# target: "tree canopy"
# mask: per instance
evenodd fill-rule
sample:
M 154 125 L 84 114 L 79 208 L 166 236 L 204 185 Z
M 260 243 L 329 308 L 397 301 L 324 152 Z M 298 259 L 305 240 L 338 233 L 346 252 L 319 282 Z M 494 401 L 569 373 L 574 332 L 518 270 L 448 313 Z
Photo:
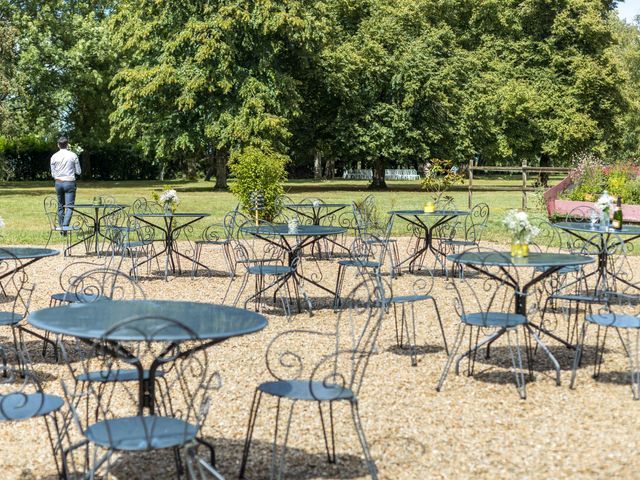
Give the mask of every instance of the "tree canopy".
M 289 170 L 308 176 L 323 158 L 329 175 L 336 168 L 360 165 L 374 168 L 374 185 L 384 186 L 384 168 L 421 165 L 435 157 L 464 163 L 475 156 L 488 163 L 508 164 L 522 161 L 567 164 L 576 153 L 588 151 L 613 158 L 640 155 L 640 99 L 637 86 L 640 79 L 640 30 L 615 18 L 615 1 L 597 0 L 221 0 L 187 2 L 146 0 L 18 1 L 0 0 L 0 126 L 5 137 L 34 135 L 48 142 L 63 132 L 84 150 L 84 161 L 90 164 L 91 154 L 107 145 L 128 145 L 163 172 L 216 175 L 220 187 L 225 187 L 225 162 L 234 152 L 250 146 L 290 157 Z

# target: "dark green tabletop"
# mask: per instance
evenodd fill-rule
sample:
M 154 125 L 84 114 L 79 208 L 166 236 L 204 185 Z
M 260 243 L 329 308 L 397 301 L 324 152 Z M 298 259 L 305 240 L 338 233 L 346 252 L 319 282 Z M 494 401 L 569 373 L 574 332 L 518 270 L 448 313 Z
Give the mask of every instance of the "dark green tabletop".
M 395 210 L 388 212 L 391 215 L 401 215 L 424 216 L 466 216 L 470 214 L 470 211 L 454 210 L 436 210 L 432 212 L 424 212 L 424 210 Z
M 20 260 L 27 259 L 38 259 L 57 255 L 61 252 L 55 249 L 32 247 L 0 247 L 0 260 L 16 258 Z
M 165 217 L 186 218 L 207 217 L 211 215 L 207 213 L 135 213 L 133 217 L 138 217 L 161 218 Z
M 481 252 L 473 251 L 456 254 L 448 255 L 447 259 L 453 262 L 468 265 L 503 266 L 528 267 L 544 267 L 548 268 L 557 267 L 586 265 L 594 262 L 594 258 L 584 255 L 557 253 L 546 253 L 530 252 L 527 257 L 512 257 L 510 252 Z
M 349 206 L 351 204 L 343 203 L 320 203 L 316 204 L 310 203 L 299 203 L 295 204 L 287 204 L 283 206 L 290 208 L 344 208 Z
M 312 225 L 299 225 L 296 232 L 290 232 L 287 224 L 274 224 L 273 225 L 247 226 L 240 227 L 242 231 L 253 235 L 268 236 L 292 236 L 307 237 L 322 236 L 337 235 L 346 232 L 346 228 L 334 226 Z
M 79 204 L 67 204 L 63 206 L 66 208 L 85 209 L 96 208 L 100 209 L 107 208 L 120 208 L 122 209 L 130 206 L 127 204 L 111 204 L 113 203 L 99 204 L 89 203 L 83 204 Z
M 51 308 L 47 308 L 30 313 L 27 321 L 35 327 L 53 333 L 88 339 L 104 339 L 116 341 L 141 341 L 149 339 L 160 341 L 183 341 L 196 339 L 201 340 L 221 340 L 256 332 L 268 326 L 266 318 L 257 312 L 228 306 L 205 303 L 150 300 L 112 301 L 105 300 L 86 304 L 79 303 Z M 145 316 L 145 321 L 136 324 L 136 329 L 119 328 L 110 335 L 105 335 L 122 322 Z M 174 319 L 186 328 L 167 327 L 166 319 Z M 187 329 L 193 333 L 188 335 Z
M 591 225 L 591 222 L 559 222 L 552 224 L 556 227 L 565 230 L 579 232 L 598 234 L 638 235 L 640 235 L 640 226 L 625 224 L 620 230 L 610 227 L 604 227 L 599 224 Z

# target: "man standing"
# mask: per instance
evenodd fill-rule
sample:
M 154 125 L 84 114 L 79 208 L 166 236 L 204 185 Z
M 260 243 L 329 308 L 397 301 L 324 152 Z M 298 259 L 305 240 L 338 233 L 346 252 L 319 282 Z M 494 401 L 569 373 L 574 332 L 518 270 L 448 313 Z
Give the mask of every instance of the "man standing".
M 52 156 L 50 163 L 52 176 L 55 181 L 55 186 L 58 202 L 58 220 L 60 226 L 69 226 L 72 214 L 71 208 L 64 209 L 64 205 L 74 204 L 76 193 L 76 176 L 81 173 L 80 163 L 76 154 L 68 150 L 68 139 L 65 137 L 60 137 L 58 141 L 59 151 Z

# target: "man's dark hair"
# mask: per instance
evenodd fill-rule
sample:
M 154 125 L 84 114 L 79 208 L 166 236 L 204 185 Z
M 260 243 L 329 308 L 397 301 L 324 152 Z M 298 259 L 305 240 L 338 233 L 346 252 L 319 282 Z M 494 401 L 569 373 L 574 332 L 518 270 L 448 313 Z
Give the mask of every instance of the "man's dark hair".
M 59 138 L 57 143 L 59 148 L 67 148 L 68 146 L 68 139 L 65 137 L 63 136 Z

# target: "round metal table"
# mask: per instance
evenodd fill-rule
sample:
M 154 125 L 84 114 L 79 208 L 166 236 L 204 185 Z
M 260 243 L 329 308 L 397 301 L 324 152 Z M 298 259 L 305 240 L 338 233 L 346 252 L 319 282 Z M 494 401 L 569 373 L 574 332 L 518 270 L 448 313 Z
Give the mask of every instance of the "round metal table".
M 319 278 L 313 279 L 303 275 L 300 265 L 303 249 L 328 236 L 339 235 L 346 232 L 346 228 L 329 226 L 313 225 L 299 225 L 297 231 L 293 232 L 289 230 L 288 225 L 280 224 L 274 224 L 267 227 L 261 226 L 242 226 L 241 230 L 280 248 L 286 252 L 289 266 L 294 266 L 295 270 L 289 275 L 283 275 L 279 282 L 279 288 L 291 278 L 299 287 L 302 279 L 335 296 L 335 292 L 319 283 L 322 278 L 322 273 L 319 269 Z M 309 313 L 312 314 L 312 304 L 303 288 L 301 290 L 306 301 Z M 269 285 L 250 298 L 247 303 L 252 299 L 258 297 L 267 289 L 274 285 Z M 302 309 L 298 299 L 298 310 Z
M 173 273 L 180 271 L 179 256 L 191 262 L 195 269 L 196 264 L 208 270 L 209 268 L 192 257 L 180 252 L 176 247 L 176 241 L 180 234 L 194 223 L 211 215 L 207 213 L 177 213 L 134 213 L 133 216 L 142 222 L 163 232 L 164 240 L 164 248 L 151 257 L 140 263 L 138 267 L 149 262 L 166 252 L 164 277 L 167 281 L 169 265 Z M 179 224 L 177 220 L 183 220 L 185 219 L 189 220 Z M 159 218 L 163 222 L 158 222 Z M 155 219 L 156 223 L 152 220 Z
M 623 225 L 623 228 L 619 230 L 597 224 L 593 225 L 587 222 L 559 222 L 552 225 L 567 232 L 577 238 L 587 246 L 593 247 L 597 258 L 597 266 L 596 270 L 584 276 L 585 279 L 595 275 L 596 277 L 595 291 L 608 291 L 609 282 L 607 276 L 638 290 L 638 286 L 621 277 L 608 269 L 609 257 L 609 252 L 611 252 L 611 246 L 616 244 L 615 237 L 623 237 L 626 243 L 631 242 L 640 237 L 640 226 L 634 225 Z M 614 240 L 612 243 L 612 236 Z
M 415 264 L 426 252 L 431 251 L 438 260 L 445 254 L 436 249 L 433 243 L 433 230 L 460 216 L 468 216 L 471 211 L 457 210 L 437 210 L 433 212 L 425 212 L 422 210 L 395 210 L 388 213 L 404 220 L 423 232 L 423 236 L 422 241 L 417 244 L 415 251 L 397 265 L 398 271 L 401 269 L 402 265 L 408 263 L 411 273 L 414 269 Z M 444 268 L 444 263 L 440 261 Z M 429 220 L 435 219 L 434 222 Z
M 28 321 L 32 326 L 52 333 L 79 338 L 89 343 L 98 341 L 103 342 L 159 341 L 179 343 L 184 342 L 193 342 L 192 349 L 202 349 L 221 342 L 229 338 L 250 334 L 261 330 L 267 326 L 267 319 L 257 312 L 221 305 L 181 301 L 139 300 L 121 301 L 109 301 L 105 300 L 91 303 L 78 303 L 35 311 L 29 314 Z M 154 407 L 154 389 L 155 375 L 158 359 L 146 370 L 150 372 L 148 377 L 139 377 L 140 388 L 139 410 L 141 414 L 146 406 L 153 415 Z M 122 323 L 136 318 L 146 318 L 143 324 L 137 324 L 135 329 L 113 329 Z M 166 318 L 173 319 L 185 328 L 163 328 L 159 334 L 158 330 Z M 112 355 L 121 355 L 120 348 L 113 348 Z
M 99 237 L 101 236 L 108 239 L 101 231 L 101 224 L 104 218 L 109 214 L 115 213 L 128 207 L 130 205 L 124 204 L 113 204 L 109 203 L 105 204 L 83 203 L 72 204 L 64 205 L 64 208 L 69 208 L 80 215 L 90 220 L 93 224 L 93 233 L 82 240 L 84 241 L 90 238 L 95 238 L 95 253 L 99 255 Z M 93 210 L 93 215 L 84 212 L 81 210 Z M 106 208 L 110 210 L 107 215 L 105 213 Z
M 39 260 L 45 258 L 58 255 L 61 251 L 53 249 L 34 247 L 0 247 L 0 261 L 14 259 L 20 260 L 18 268 L 0 274 L 0 280 L 12 274 L 17 270 L 21 270 Z
M 462 253 L 449 255 L 447 259 L 455 263 L 467 266 L 471 269 L 495 279 L 510 287 L 514 290 L 515 301 L 514 305 L 516 314 L 527 316 L 527 298 L 529 290 L 538 283 L 563 268 L 571 266 L 582 266 L 594 263 L 594 258 L 584 255 L 557 253 L 544 253 L 532 252 L 526 257 L 512 257 L 510 252 L 467 251 Z M 504 269 L 497 271 L 489 271 L 488 267 L 500 267 L 533 268 L 538 274 L 531 277 L 525 285 L 518 284 L 519 278 L 515 278 Z M 470 355 L 484 345 L 488 348 L 495 340 L 506 332 L 507 328 L 501 328 L 495 333 L 489 336 L 480 342 L 473 348 L 463 354 L 460 358 Z M 558 380 L 560 375 L 560 368 L 556 359 L 540 340 L 536 339 L 552 362 L 556 369 Z M 562 342 L 557 336 L 540 326 L 531 322 L 527 322 L 524 327 L 528 329 L 532 327 Z
M 311 220 L 313 225 L 319 225 L 322 220 L 342 210 L 350 205 L 346 203 L 319 203 L 299 203 L 283 205 L 283 206 L 300 216 Z

